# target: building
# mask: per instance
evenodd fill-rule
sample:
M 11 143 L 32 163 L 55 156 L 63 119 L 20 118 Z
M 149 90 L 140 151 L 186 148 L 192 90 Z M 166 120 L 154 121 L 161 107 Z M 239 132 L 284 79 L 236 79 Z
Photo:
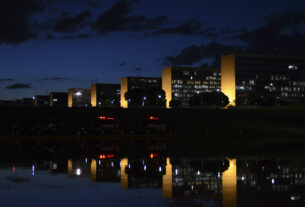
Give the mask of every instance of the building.
M 207 92 L 220 91 L 220 69 L 213 68 L 199 67 L 184 67 L 170 66 L 162 69 L 162 88 L 166 93 L 166 103 L 167 109 L 170 105 L 170 101 L 179 101 L 182 106 L 189 106 L 189 102 L 190 98 L 196 94 Z
M 280 100 L 285 100 L 290 101 L 297 100 L 304 97 L 305 91 L 305 57 L 286 57 L 282 56 L 260 55 L 240 54 L 234 53 L 227 55 L 222 55 L 221 64 L 221 86 L 222 92 L 228 96 L 230 101 L 231 105 L 235 105 L 238 100 L 242 99 L 246 102 L 253 98 L 260 98 L 273 97 L 275 101 Z
M 91 89 L 89 88 L 70 88 L 72 89 L 68 89 L 68 107 L 86 107 L 91 106 Z
M 53 107 L 66 107 L 68 103 L 68 93 L 64 92 L 51 92 L 50 95 L 50 106 Z
M 153 77 L 125 77 L 121 78 L 121 100 L 120 98 L 121 103 L 121 107 L 126 108 L 128 108 L 128 101 L 125 100 L 125 96 L 124 96 L 127 91 L 134 89 L 141 89 L 158 88 L 162 89 L 162 80 L 161 78 Z
M 91 103 L 92 107 L 102 107 L 107 106 L 105 107 L 114 106 L 120 106 L 120 84 L 102 84 L 96 83 L 91 85 Z
M 36 95 L 34 98 L 34 105 L 35 107 L 44 106 L 49 106 L 50 96 L 48 95 Z

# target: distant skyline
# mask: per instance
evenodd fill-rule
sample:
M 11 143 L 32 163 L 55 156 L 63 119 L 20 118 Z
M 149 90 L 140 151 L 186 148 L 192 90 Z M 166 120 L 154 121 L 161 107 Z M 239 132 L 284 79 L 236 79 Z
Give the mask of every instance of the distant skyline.
M 141 76 L 161 76 L 161 69 L 168 64 L 191 66 L 198 66 L 202 65 L 219 67 L 221 53 L 229 53 L 238 50 L 253 53 L 264 53 L 273 54 L 275 47 L 279 54 L 305 56 L 305 2 L 300 0 L 280 1 L 265 1 L 261 0 L 251 1 L 234 0 L 229 2 L 224 0 L 207 1 L 197 0 L 119 0 L 115 1 L 103 0 L 2 0 L 0 6 L 0 99 L 8 100 L 15 98 L 31 97 L 35 95 L 45 95 L 53 91 L 62 91 L 67 92 L 68 88 L 84 87 L 89 89 L 92 81 L 107 83 L 119 83 L 121 77 L 139 75 L 137 68 L 141 68 Z

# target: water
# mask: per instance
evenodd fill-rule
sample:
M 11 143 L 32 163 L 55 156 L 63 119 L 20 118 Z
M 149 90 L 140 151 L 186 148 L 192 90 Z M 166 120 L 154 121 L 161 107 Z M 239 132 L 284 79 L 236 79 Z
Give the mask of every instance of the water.
M 51 159 L 22 159 L 2 158 L 0 166 L 0 206 L 7 206 L 126 206 L 207 206 L 211 207 L 218 206 L 228 207 L 255 206 L 305 206 L 305 159 L 295 158 L 284 159 L 276 157 L 226 157 L 221 156 L 205 157 L 166 157 L 153 153 L 138 157 L 118 157 L 114 154 L 108 153 L 93 157 L 87 157 Z

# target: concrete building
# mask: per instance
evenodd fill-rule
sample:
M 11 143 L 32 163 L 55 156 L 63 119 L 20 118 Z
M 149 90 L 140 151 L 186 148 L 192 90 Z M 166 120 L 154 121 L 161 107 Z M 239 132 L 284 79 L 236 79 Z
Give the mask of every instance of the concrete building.
M 91 106 L 91 89 L 89 88 L 70 88 L 72 89 L 68 89 L 68 107 L 86 107 Z
M 120 105 L 120 84 L 104 84 L 96 83 L 91 85 L 91 103 L 92 107 L 119 107 Z
M 34 105 L 35 107 L 44 106 L 49 106 L 50 96 L 48 95 L 36 95 L 34 98 Z
M 274 99 L 281 100 L 283 99 L 289 101 L 297 100 L 304 97 L 305 91 L 305 57 L 289 57 L 279 56 L 261 55 L 239 54 L 234 53 L 227 55 L 222 55 L 221 64 L 221 86 L 222 92 L 228 96 L 230 101 L 231 105 L 235 105 L 237 100 L 243 97 L 247 101 L 248 98 L 262 97 L 260 98 L 269 97 L 274 97 Z
M 50 95 L 50 106 L 53 107 L 67 107 L 68 101 L 68 93 L 64 92 L 51 92 Z
M 138 88 L 143 89 L 156 88 L 160 88 L 161 90 L 162 84 L 162 80 L 161 78 L 153 77 L 124 77 L 122 78 L 121 79 L 121 97 L 120 99 L 121 103 L 121 107 L 126 108 L 128 108 L 128 101 L 126 101 L 124 96 L 127 91 Z
M 167 109 L 170 105 L 169 102 L 173 100 L 181 102 L 182 106 L 189 106 L 189 101 L 192 96 L 197 93 L 197 94 L 207 92 L 220 91 L 220 69 L 213 68 L 197 67 L 183 67 L 172 66 L 162 69 L 162 88 L 166 93 L 166 103 Z

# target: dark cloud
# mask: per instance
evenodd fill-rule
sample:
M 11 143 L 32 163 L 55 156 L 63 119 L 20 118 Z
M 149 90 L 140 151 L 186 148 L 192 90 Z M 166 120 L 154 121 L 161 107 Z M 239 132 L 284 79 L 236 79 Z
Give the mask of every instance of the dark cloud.
M 37 35 L 32 31 L 34 31 L 32 23 L 30 20 L 31 15 L 35 14 L 35 13 L 43 11 L 45 5 L 39 0 L 2 0 L 0 3 L 0 43 L 11 43 L 16 44 L 27 40 L 35 37 Z
M 191 19 L 187 21 L 178 26 L 170 27 L 163 28 L 159 30 L 154 32 L 153 35 L 157 35 L 161 34 L 168 35 L 176 34 L 183 35 L 202 35 L 208 37 L 217 37 L 216 30 L 216 28 L 214 27 L 210 27 L 205 29 L 204 30 L 201 22 L 193 19 Z
M 69 33 L 78 31 L 88 24 L 87 20 L 91 17 L 91 13 L 89 11 L 85 11 L 73 17 L 71 17 L 70 18 L 69 13 L 63 13 L 61 17 L 56 23 L 54 26 L 54 31 L 62 33 L 66 33 L 69 32 Z
M 18 83 L 14 83 L 16 84 L 9 85 L 5 88 L 11 90 L 20 89 L 27 89 L 31 88 L 30 84 Z
M 280 54 L 293 55 L 305 55 L 304 49 L 305 47 L 305 42 L 303 41 L 305 38 L 304 34 L 298 32 L 299 24 L 305 23 L 305 12 L 301 11 L 287 10 L 281 14 L 276 14 L 270 15 L 267 19 L 266 23 L 262 26 L 256 29 L 251 31 L 244 28 L 242 29 L 240 34 L 235 36 L 236 38 L 245 42 L 248 46 L 248 51 L 254 53 L 273 53 L 275 49 L 279 51 Z M 284 34 L 285 31 L 289 31 L 290 34 Z
M 196 46 L 198 45 L 192 45 L 185 48 L 176 56 L 167 56 L 164 58 L 163 65 L 186 65 L 190 66 L 196 64 L 198 64 L 205 60 L 209 59 L 213 59 L 213 61 L 212 66 L 217 67 L 220 65 L 220 58 L 223 53 L 230 53 L 234 51 L 240 47 L 234 46 L 221 44 L 216 42 L 210 42 L 212 43 Z
M 128 63 L 125 61 L 122 62 L 118 65 L 123 66 L 124 66 Z
M 67 80 L 71 80 L 71 78 L 63 77 L 50 77 L 41 79 L 38 80 L 39 82 L 44 81 L 60 81 Z
M 116 3 L 108 10 L 101 14 L 99 16 L 93 26 L 94 29 L 100 34 L 105 34 L 110 32 L 125 31 L 139 31 L 150 30 L 159 28 L 160 25 L 164 24 L 166 20 L 166 16 L 160 16 L 153 18 L 148 18 L 144 15 L 136 16 L 129 16 L 133 5 L 138 1 L 134 0 L 121 0 Z
M 14 81 L 16 79 L 6 78 L 0 78 L 0 82 L 7 82 Z

